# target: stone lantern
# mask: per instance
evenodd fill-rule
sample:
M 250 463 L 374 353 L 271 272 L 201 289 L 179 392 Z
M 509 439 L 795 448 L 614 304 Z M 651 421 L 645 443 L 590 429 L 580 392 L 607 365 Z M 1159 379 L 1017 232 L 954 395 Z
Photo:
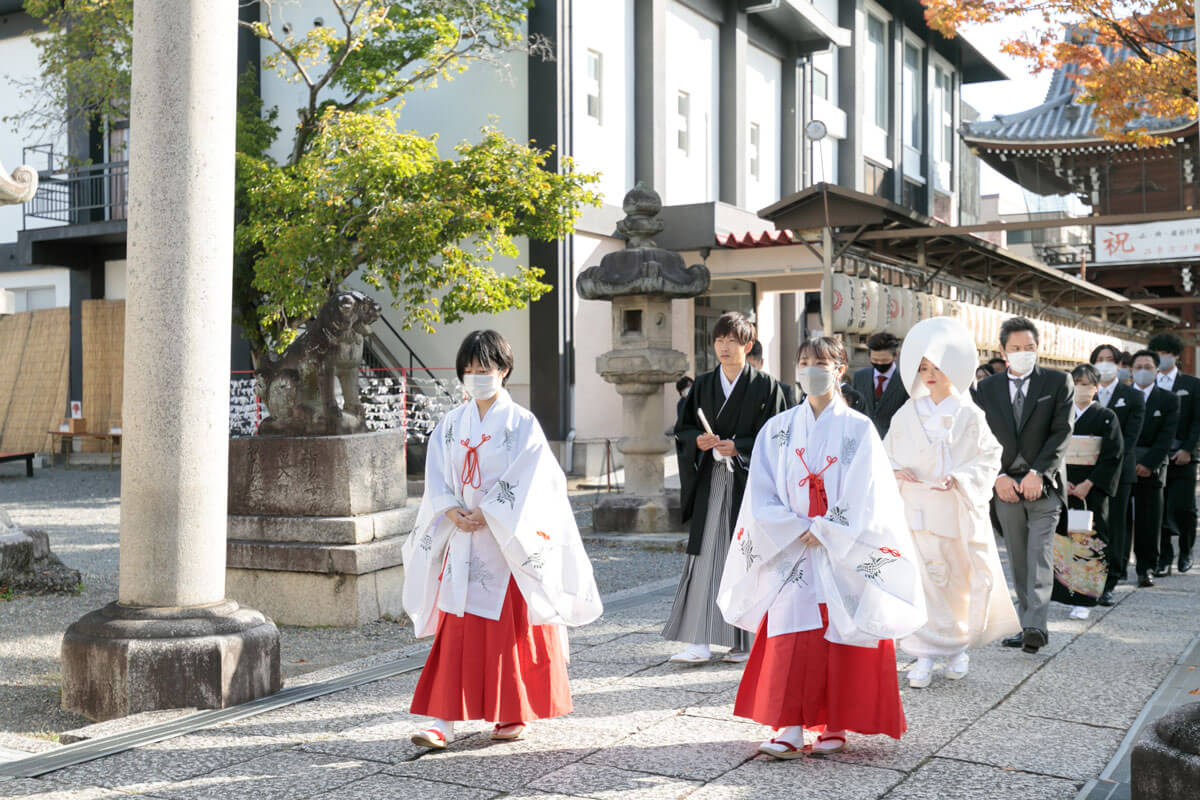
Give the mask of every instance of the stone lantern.
M 14 169 L 10 176 L 0 163 L 0 205 L 13 205 L 25 203 L 32 199 L 36 192 L 38 184 L 38 173 L 32 167 L 21 165 Z
M 671 441 L 663 434 L 668 425 L 664 415 L 663 386 L 681 378 L 688 370 L 688 356 L 672 348 L 671 300 L 697 296 L 708 288 L 711 274 L 703 264 L 686 267 L 680 254 L 656 247 L 651 237 L 663 231 L 664 223 L 656 217 L 663 206 L 657 193 L 640 182 L 624 197 L 623 208 L 627 215 L 616 227 L 628 239 L 626 249 L 605 255 L 598 266 L 585 270 L 577 280 L 578 291 L 584 299 L 612 301 L 612 350 L 596 358 L 596 371 L 605 381 L 614 384 L 623 401 L 624 436 L 617 447 L 625 456 L 625 481 L 623 494 L 607 496 L 594 511 L 595 530 L 641 532 L 657 532 L 673 530 L 671 509 L 678 507 L 678 497 L 668 497 L 664 489 L 663 458 L 671 450 Z

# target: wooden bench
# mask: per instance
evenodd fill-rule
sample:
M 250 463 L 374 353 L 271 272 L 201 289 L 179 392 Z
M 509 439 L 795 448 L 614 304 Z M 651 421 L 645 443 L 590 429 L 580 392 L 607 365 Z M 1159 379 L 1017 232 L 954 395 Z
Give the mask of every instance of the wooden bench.
M 20 453 L 16 452 L 8 453 L 0 452 L 0 463 L 7 462 L 25 460 L 27 477 L 34 477 L 33 464 L 34 452 L 28 452 Z
M 111 472 L 115 462 L 115 453 L 120 451 L 121 433 L 99 433 L 83 432 L 47 431 L 52 438 L 52 447 L 50 455 L 52 468 L 54 464 L 55 453 L 61 449 L 65 450 L 65 468 L 70 469 L 70 460 L 73 440 L 77 438 L 99 440 L 107 444 L 107 449 L 109 456 L 109 467 Z M 65 449 L 61 446 L 65 441 Z

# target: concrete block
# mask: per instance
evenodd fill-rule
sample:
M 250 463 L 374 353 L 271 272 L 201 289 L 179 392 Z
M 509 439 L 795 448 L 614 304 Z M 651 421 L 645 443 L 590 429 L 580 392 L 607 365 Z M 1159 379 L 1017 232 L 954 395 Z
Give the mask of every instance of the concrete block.
M 407 498 L 404 431 L 396 430 L 338 436 L 276 437 L 244 437 L 229 440 L 229 514 L 236 515 L 329 516 L 352 516 L 405 506 Z
M 352 545 L 331 545 L 294 542 L 280 543 L 232 540 L 227 543 L 227 569 L 234 568 L 289 572 L 336 573 L 360 575 L 401 565 L 404 537 L 394 536 L 383 540 Z
M 404 571 L 401 565 L 362 574 L 293 572 L 231 567 L 226 572 L 226 594 L 230 598 L 262 610 L 279 624 L 307 626 L 356 626 L 388 616 L 398 619 L 403 617 L 402 594 Z
M 225 708 L 277 692 L 281 686 L 278 629 L 260 613 L 227 601 L 212 606 L 165 609 L 125 607 L 114 603 L 84 616 L 68 628 L 62 644 L 62 708 L 101 721 L 145 711 L 180 707 Z
M 410 503 L 405 506 L 352 516 L 287 516 L 260 514 L 233 515 L 229 517 L 228 539 L 270 542 L 300 542 L 326 544 L 361 544 L 406 534 L 413 528 L 419 507 L 419 503 Z
M 1131 796 L 1133 800 L 1182 800 L 1195 798 L 1200 782 L 1200 703 L 1192 703 L 1176 709 L 1144 729 L 1131 754 Z
M 653 497 L 642 497 L 626 495 L 608 495 L 601 500 L 593 511 L 593 529 L 598 532 L 619 532 L 658 533 L 685 530 L 681 520 L 680 501 L 677 493 L 667 493 Z

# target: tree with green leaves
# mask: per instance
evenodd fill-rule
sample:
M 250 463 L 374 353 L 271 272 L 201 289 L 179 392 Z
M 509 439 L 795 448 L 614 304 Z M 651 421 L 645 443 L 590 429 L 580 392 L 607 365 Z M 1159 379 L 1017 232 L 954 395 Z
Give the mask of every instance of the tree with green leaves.
M 437 136 L 424 137 L 402 129 L 404 97 L 417 90 L 431 90 L 477 63 L 502 67 L 510 54 L 546 53 L 546 43 L 521 38 L 528 0 L 329 0 L 330 18 L 300 35 L 278 20 L 280 0 L 260 0 L 260 20 L 244 24 L 270 49 L 262 64 L 285 81 L 302 86 L 304 98 L 283 160 L 269 155 L 279 136 L 275 110 L 264 110 L 247 75 L 240 84 L 234 315 L 256 352 L 285 347 L 328 296 L 356 275 L 373 287 L 390 292 L 406 327 L 417 325 L 431 332 L 438 323 L 525 306 L 549 291 L 537 266 L 519 266 L 507 273 L 496 269 L 496 258 L 517 259 L 519 238 L 554 240 L 570 233 L 583 205 L 599 202 L 590 185 L 596 176 L 577 173 L 568 158 L 559 158 L 557 171 L 549 169 L 552 152 L 511 140 L 493 125 L 483 128 L 479 141 L 458 143 L 451 157 L 439 151 Z M 127 118 L 132 0 L 28 0 L 28 9 L 47 22 L 47 33 L 37 36 L 43 78 L 37 90 L 45 99 L 38 119 L 26 114 L 19 122 L 50 125 L 45 108 L 60 108 L 59 121 L 80 113 L 103 124 Z M 80 69 L 93 71 L 95 81 L 77 81 Z

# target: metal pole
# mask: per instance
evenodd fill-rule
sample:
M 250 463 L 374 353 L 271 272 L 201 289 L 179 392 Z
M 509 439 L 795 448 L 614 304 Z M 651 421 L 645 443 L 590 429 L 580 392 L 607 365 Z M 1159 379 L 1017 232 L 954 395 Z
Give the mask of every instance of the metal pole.
M 832 282 L 833 278 L 832 259 L 832 229 L 827 224 L 822 230 L 823 279 L 821 289 L 821 312 L 824 336 L 833 336 L 833 293 Z

